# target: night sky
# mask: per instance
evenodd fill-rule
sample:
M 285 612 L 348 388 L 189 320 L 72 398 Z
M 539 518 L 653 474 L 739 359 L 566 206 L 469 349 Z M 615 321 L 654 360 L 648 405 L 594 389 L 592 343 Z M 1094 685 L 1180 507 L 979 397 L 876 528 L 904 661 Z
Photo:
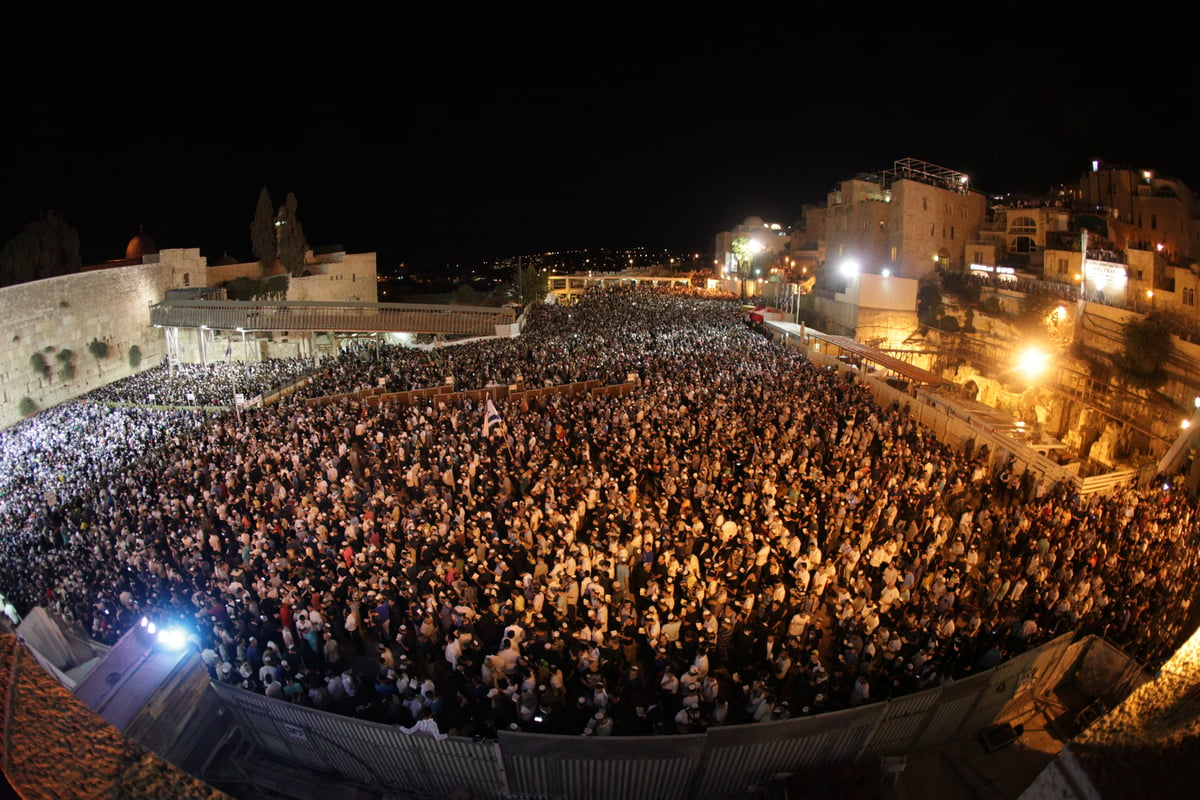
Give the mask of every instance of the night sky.
M 969 173 L 975 187 L 988 192 L 1018 191 L 1078 179 L 1092 158 L 1158 170 L 1200 189 L 1194 64 L 1188 19 L 1141 37 L 1118 21 L 1056 18 L 1039 7 L 978 9 L 979 16 L 932 23 L 943 16 L 907 6 L 888 16 L 862 9 L 773 12 L 767 7 L 727 6 L 719 15 L 692 4 L 619 12 L 620 6 L 565 7 L 539 13 L 509 5 L 483 16 L 466 6 L 436 10 L 306 14 L 286 5 L 246 3 L 227 11 L 194 6 L 179 16 L 117 18 L 6 9 L 6 47 L 0 50 L 6 116 L 0 242 L 49 208 L 79 231 L 85 264 L 118 257 L 141 226 L 162 247 L 198 247 L 211 263 L 225 254 L 250 261 L 249 222 L 264 184 L 278 206 L 293 191 L 310 244 L 378 252 L 381 271 L 403 261 L 415 267 L 561 249 L 643 247 L 709 251 L 715 234 L 753 215 L 787 223 L 799 219 L 804 203 L 821 203 L 838 180 L 910 157 Z

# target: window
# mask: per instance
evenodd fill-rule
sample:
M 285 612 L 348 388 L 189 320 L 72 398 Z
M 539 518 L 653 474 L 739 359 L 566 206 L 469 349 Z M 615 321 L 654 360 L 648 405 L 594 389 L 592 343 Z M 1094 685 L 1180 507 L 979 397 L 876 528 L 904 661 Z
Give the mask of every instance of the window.
M 1068 260 L 1065 258 L 1057 258 L 1057 270 L 1060 275 L 1066 274 L 1068 270 Z
M 944 223 L 942 226 L 942 238 L 945 239 L 946 237 L 946 227 Z
M 893 245 L 890 250 L 890 259 L 892 263 L 896 263 L 898 252 L 898 247 Z
M 1184 288 L 1182 294 L 1183 304 L 1187 306 L 1195 306 L 1195 289 L 1191 288 Z
M 1013 219 L 1010 223 L 1008 232 L 1013 235 L 1024 234 L 1034 234 L 1038 231 L 1036 221 L 1031 217 L 1025 216 L 1021 216 Z
M 979 264 L 983 264 L 983 260 L 982 251 L 974 251 L 973 256 L 973 263 Z
M 954 226 L 950 226 L 950 238 L 953 239 L 955 238 L 955 230 Z
M 1157 220 L 1156 215 L 1151 215 L 1151 229 L 1156 231 L 1157 227 Z
M 922 208 L 923 212 L 928 210 L 928 205 L 927 198 L 922 198 Z
M 935 224 L 931 222 L 930 227 L 930 236 L 933 237 L 936 235 L 935 232 Z

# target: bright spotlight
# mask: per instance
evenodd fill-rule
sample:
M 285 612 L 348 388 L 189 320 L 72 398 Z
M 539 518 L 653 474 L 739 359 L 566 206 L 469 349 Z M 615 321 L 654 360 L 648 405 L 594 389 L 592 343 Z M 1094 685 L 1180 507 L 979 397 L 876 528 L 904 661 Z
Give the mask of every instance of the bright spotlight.
M 157 642 L 168 650 L 177 651 L 182 650 L 187 644 L 187 633 L 184 629 L 176 627 L 172 627 L 160 631 L 157 635 Z
M 1050 355 L 1036 347 L 1029 347 L 1021 353 L 1018 359 L 1017 368 L 1023 373 L 1027 380 L 1032 381 L 1044 373 L 1049 363 Z
M 841 274 L 847 277 L 851 277 L 859 273 L 860 267 L 859 262 L 853 259 L 848 259 L 840 263 L 840 270 Z
M 891 270 L 887 268 L 884 268 L 881 273 L 884 278 L 890 277 L 891 273 Z

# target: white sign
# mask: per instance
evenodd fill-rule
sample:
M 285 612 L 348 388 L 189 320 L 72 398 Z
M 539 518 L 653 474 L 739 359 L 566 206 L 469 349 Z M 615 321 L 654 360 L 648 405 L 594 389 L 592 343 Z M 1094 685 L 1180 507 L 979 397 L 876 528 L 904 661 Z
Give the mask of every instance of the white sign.
M 970 271 L 992 273 L 1003 276 L 1010 276 L 1015 274 L 1015 268 L 1000 266 L 995 267 L 987 265 L 975 264 L 970 265 Z
M 234 399 L 235 399 L 235 403 L 238 407 L 245 405 L 245 399 L 244 394 L 240 393 L 236 393 Z
M 1084 264 L 1084 272 L 1085 278 L 1100 284 L 1109 283 L 1124 283 L 1127 279 L 1127 271 L 1124 266 L 1112 263 L 1087 260 Z

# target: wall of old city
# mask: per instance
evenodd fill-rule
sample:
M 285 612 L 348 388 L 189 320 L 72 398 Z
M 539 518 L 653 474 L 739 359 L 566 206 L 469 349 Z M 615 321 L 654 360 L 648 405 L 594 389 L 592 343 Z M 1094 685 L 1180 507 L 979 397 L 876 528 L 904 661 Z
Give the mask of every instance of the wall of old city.
M 205 262 L 197 249 L 177 249 L 146 257 L 146 263 L 84 272 L 27 283 L 0 289 L 0 340 L 7 346 L 0 351 L 0 427 L 8 427 L 23 419 L 22 406 L 33 402 L 39 408 L 47 408 L 134 373 L 129 351 L 136 346 L 141 355 L 139 371 L 161 363 L 165 349 L 163 336 L 149 325 L 149 306 L 161 301 L 169 288 L 204 285 Z M 108 356 L 97 359 L 88 349 L 93 339 L 108 344 Z M 41 375 L 32 363 L 36 353 L 41 355 L 50 371 Z M 68 377 L 67 362 L 74 365 L 74 377 Z M 64 361 L 66 351 L 74 356 Z

